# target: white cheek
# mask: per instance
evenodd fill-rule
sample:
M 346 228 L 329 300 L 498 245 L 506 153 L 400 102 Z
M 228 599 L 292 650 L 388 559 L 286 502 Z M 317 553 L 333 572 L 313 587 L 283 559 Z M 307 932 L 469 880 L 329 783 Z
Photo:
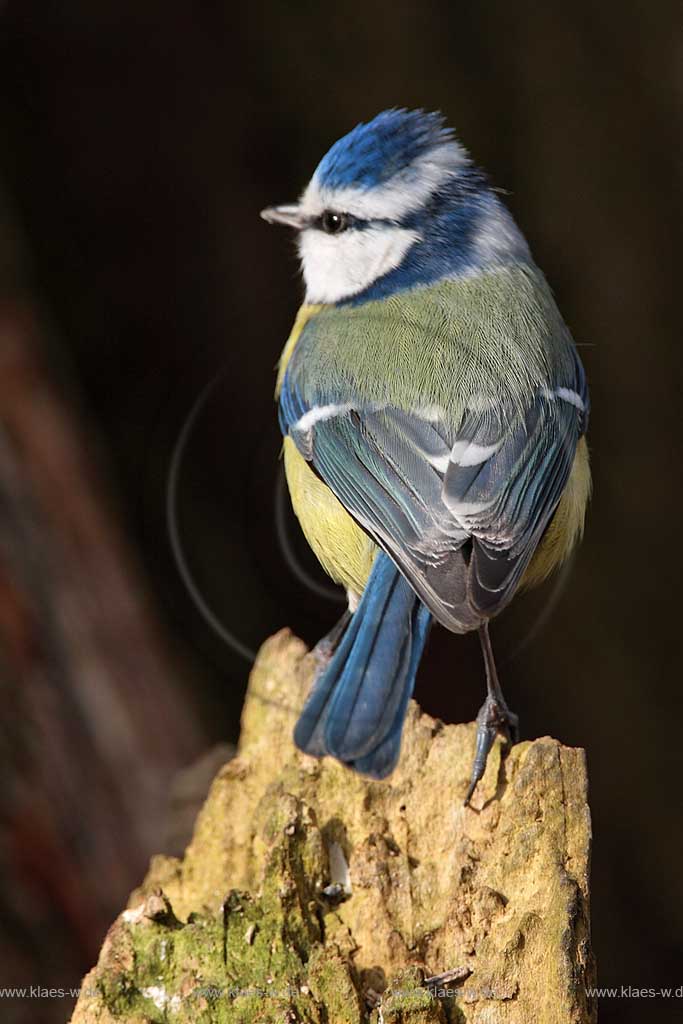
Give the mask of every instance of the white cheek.
M 332 303 L 359 293 L 379 278 L 398 266 L 408 250 L 420 237 L 417 232 L 397 227 L 383 226 L 379 228 L 352 229 L 335 236 L 313 229 L 303 231 L 299 239 L 299 248 L 306 287 L 306 303 Z

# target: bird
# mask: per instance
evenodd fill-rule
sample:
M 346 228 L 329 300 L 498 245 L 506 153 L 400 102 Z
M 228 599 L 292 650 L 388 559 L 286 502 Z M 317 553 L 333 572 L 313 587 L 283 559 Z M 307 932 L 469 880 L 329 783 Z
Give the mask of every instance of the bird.
M 402 729 L 420 661 L 434 621 L 455 634 L 478 631 L 486 676 L 486 697 L 479 712 L 471 776 L 464 801 L 470 802 L 498 732 L 508 747 L 518 739 L 518 719 L 505 702 L 493 653 L 489 625 L 520 590 L 540 583 L 567 559 L 582 535 L 591 482 L 587 441 L 589 394 L 583 365 L 547 282 L 502 198 L 438 112 L 392 108 L 353 128 L 329 148 L 297 202 L 267 207 L 260 216 L 295 232 L 306 295 L 278 364 L 276 389 L 285 473 L 293 509 L 309 544 L 327 574 L 346 590 L 348 607 L 337 625 L 315 647 L 317 673 L 293 734 L 297 747 L 315 757 L 329 756 L 371 779 L 387 778 L 399 762 Z

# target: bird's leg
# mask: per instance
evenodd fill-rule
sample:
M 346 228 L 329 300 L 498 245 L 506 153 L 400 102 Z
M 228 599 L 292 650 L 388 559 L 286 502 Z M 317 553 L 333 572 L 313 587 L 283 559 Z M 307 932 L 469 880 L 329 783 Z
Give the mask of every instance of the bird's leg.
M 499 681 L 489 633 L 487 620 L 479 628 L 479 634 L 485 665 L 487 689 L 487 696 L 477 716 L 477 731 L 475 753 L 470 783 L 465 800 L 465 805 L 469 804 L 477 784 L 484 774 L 488 756 L 498 731 L 502 731 L 508 743 L 518 742 L 518 717 L 508 709 Z
M 323 670 L 334 654 L 342 638 L 351 618 L 351 612 L 347 608 L 339 620 L 327 634 L 319 640 L 311 652 L 318 662 L 319 670 Z

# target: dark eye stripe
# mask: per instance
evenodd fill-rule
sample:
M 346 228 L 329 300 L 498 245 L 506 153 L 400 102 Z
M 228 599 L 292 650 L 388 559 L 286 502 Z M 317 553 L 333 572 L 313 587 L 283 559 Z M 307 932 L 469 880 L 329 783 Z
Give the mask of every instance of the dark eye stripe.
M 329 234 L 339 234 L 350 229 L 361 230 L 371 226 L 397 226 L 397 222 L 386 218 L 361 218 L 345 212 L 330 210 L 325 210 L 322 214 L 310 220 L 308 226 Z M 341 218 L 341 226 L 336 226 L 330 218 Z

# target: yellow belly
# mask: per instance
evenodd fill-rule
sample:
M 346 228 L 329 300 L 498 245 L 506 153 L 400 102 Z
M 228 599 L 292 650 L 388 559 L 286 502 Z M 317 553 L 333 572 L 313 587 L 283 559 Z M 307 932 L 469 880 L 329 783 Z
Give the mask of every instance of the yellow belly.
M 284 440 L 284 454 L 285 470 L 293 507 L 308 542 L 325 571 L 338 583 L 357 594 L 363 593 L 377 549 L 375 543 L 357 524 L 327 486 L 317 477 L 289 437 Z
M 554 515 L 521 581 L 520 587 L 529 587 L 539 584 L 553 572 L 569 555 L 582 536 L 584 525 L 586 507 L 590 496 L 591 484 L 588 449 L 586 440 L 583 436 L 578 443 L 569 479 Z

